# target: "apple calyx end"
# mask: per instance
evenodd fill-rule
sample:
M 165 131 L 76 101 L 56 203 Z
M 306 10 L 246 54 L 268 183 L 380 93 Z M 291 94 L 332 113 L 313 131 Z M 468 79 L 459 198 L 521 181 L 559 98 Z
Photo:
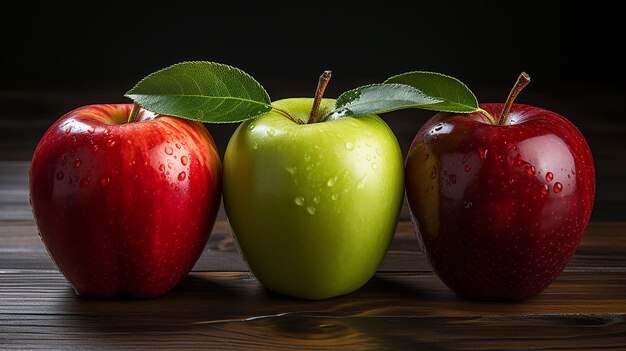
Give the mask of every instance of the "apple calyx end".
M 332 71 L 326 69 L 319 78 L 311 111 L 307 124 L 317 123 L 318 121 L 319 107 L 321 103 L 324 93 L 332 74 Z
M 516 98 L 519 94 L 530 82 L 530 76 L 526 72 L 522 71 L 519 76 L 515 84 L 509 94 L 506 101 L 503 109 L 497 121 L 497 125 L 506 125 L 510 123 L 508 119 L 510 110 Z

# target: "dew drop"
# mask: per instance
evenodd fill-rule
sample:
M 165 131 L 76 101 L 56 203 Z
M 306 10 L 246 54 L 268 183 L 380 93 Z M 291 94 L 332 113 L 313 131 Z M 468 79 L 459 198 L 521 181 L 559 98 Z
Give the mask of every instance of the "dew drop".
M 304 197 L 300 196 L 299 196 L 294 199 L 295 204 L 299 206 L 303 206 L 305 201 L 304 202 Z
M 92 126 L 90 126 L 87 131 L 89 132 L 87 133 L 93 134 L 95 132 L 95 128 Z
M 179 191 L 181 189 L 177 186 L 175 186 L 174 190 L 177 191 Z
M 450 177 L 448 177 L 451 184 L 456 184 L 456 179 L 457 181 L 456 175 L 452 174 L 450 175 L 448 176 Z
M 442 129 L 443 125 L 442 123 L 438 123 L 434 128 L 434 131 L 440 131 Z
M 167 165 L 169 169 L 172 169 L 173 165 L 172 163 L 168 161 L 168 164 Z
M 316 208 L 312 206 L 308 206 L 310 207 L 307 207 L 307 212 L 311 215 L 315 215 L 316 211 Z
M 182 165 L 185 166 L 188 164 L 188 157 L 184 155 L 182 156 L 181 156 L 180 160 Z
M 254 150 L 258 149 L 258 142 L 254 142 L 252 146 Z
M 331 195 L 331 199 L 334 201 L 336 201 L 339 197 L 339 195 L 335 193 Z
M 75 167 L 73 168 L 79 168 L 81 165 L 81 161 L 80 159 L 76 159 L 74 162 L 73 166 Z
M 168 146 L 165 147 L 165 152 L 167 155 L 171 155 L 173 154 L 173 150 L 172 147 Z
M 354 148 L 354 144 L 351 142 L 346 142 L 345 144 L 345 148 L 348 150 L 353 150 Z
M 549 190 L 548 185 L 544 184 L 541 188 L 540 191 L 542 195 L 547 195 L 549 191 L 547 190 Z
M 178 149 L 181 149 L 181 145 L 177 143 L 175 143 L 175 147 Z
M 319 204 L 320 200 L 320 196 L 316 196 L 313 198 L 313 202 L 317 204 Z
M 536 172 L 535 167 L 531 165 L 527 165 L 526 168 L 526 173 L 531 176 L 534 176 Z
M 61 159 L 61 165 L 65 165 L 67 163 L 67 159 L 65 154 L 62 154 Z
M 100 179 L 100 182 L 101 186 L 105 187 L 109 184 L 110 180 L 108 177 L 104 177 Z
M 165 171 L 165 165 L 163 164 L 162 163 L 159 167 L 159 169 L 161 172 Z
M 357 185 L 357 188 L 360 189 L 364 188 L 365 186 L 366 181 L 366 177 L 363 177 Z
M 433 166 L 431 170 L 430 177 L 431 179 L 435 179 L 437 176 L 437 170 L 436 166 Z
M 466 164 L 464 167 L 464 170 L 465 172 L 469 172 L 471 170 L 471 166 L 470 164 Z
M 561 183 L 560 182 L 556 182 L 553 188 L 553 190 L 555 193 L 559 193 L 561 192 L 563 187 Z
M 107 142 L 107 146 L 109 147 L 113 147 L 116 143 L 116 141 L 112 139 L 109 139 Z
M 184 181 L 186 178 L 186 174 L 183 170 L 183 172 L 180 172 L 178 175 L 178 180 L 180 181 Z
M 372 161 L 371 166 L 373 170 L 377 170 L 379 167 L 378 163 L 377 162 L 373 162 Z
M 65 135 L 66 134 L 69 134 L 71 131 L 71 127 L 67 128 L 64 130 Z
M 60 181 L 61 180 L 64 178 L 64 175 L 62 171 L 58 171 L 56 174 L 56 179 Z
M 91 149 L 92 152 L 94 153 L 98 152 L 99 148 L 100 147 L 96 144 L 94 144 Z
M 297 166 L 289 166 L 285 168 L 287 172 L 293 175 L 294 174 L 297 172 Z
M 487 153 L 488 153 L 488 149 L 482 148 L 484 147 L 479 147 L 478 150 L 479 155 L 480 159 L 486 159 Z
M 327 186 L 329 187 L 333 187 L 335 184 L 337 179 L 336 175 L 335 177 L 332 177 L 327 180 Z
M 267 130 L 268 137 L 269 136 L 271 137 L 275 135 L 275 130 L 271 128 Z
M 553 173 L 551 172 L 547 172 L 545 177 L 547 182 L 551 182 L 553 179 Z
M 249 130 L 251 131 L 255 129 L 255 126 L 252 122 L 248 127 Z

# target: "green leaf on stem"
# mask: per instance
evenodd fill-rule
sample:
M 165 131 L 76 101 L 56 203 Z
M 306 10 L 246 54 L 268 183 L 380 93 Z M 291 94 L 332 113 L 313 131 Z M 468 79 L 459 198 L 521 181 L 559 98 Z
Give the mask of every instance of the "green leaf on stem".
M 434 104 L 425 105 L 419 108 L 428 110 L 448 112 L 469 113 L 478 111 L 478 103 L 476 97 L 466 85 L 457 79 L 453 77 L 438 73 L 418 71 L 399 74 L 388 79 L 384 83 L 406 84 L 420 91 L 426 96 L 439 101 Z
M 441 100 L 427 96 L 419 90 L 404 84 L 374 84 L 359 87 L 341 94 L 336 101 L 335 106 L 326 119 L 331 120 L 349 116 L 356 117 L 365 115 L 382 113 L 409 108 L 424 108 L 429 105 L 439 103 Z
M 200 61 L 179 63 L 158 71 L 147 76 L 124 95 L 146 109 L 159 114 L 174 116 L 209 123 L 220 123 L 237 122 L 253 118 L 268 112 L 272 109 L 270 97 L 262 86 L 253 78 L 241 70 L 231 66 L 212 62 Z

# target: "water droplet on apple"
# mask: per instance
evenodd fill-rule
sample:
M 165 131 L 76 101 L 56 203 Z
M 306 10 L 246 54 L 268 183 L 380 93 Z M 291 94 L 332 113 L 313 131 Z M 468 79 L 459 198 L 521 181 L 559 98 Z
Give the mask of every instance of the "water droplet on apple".
M 182 165 L 185 166 L 188 164 L 188 159 L 186 155 L 182 155 L 180 160 Z
M 92 152 L 94 153 L 98 152 L 99 148 L 100 147 L 96 144 L 94 144 L 91 149 Z
M 464 167 L 464 170 L 465 172 L 469 172 L 471 170 L 471 166 L 470 164 L 466 164 Z
M 551 182 L 553 179 L 553 173 L 551 172 L 547 172 L 545 177 L 547 182 Z
M 366 160 L 371 161 L 372 157 L 369 153 L 367 156 L 366 154 Z
M 544 184 L 540 189 L 541 194 L 543 195 L 547 195 L 549 191 L 548 192 L 549 188 L 548 185 Z
M 172 147 L 168 146 L 165 147 L 165 152 L 167 155 L 171 155 L 173 154 L 173 150 Z
M 479 155 L 480 159 L 486 159 L 487 153 L 488 153 L 488 149 L 482 148 L 484 147 L 479 147 L 478 150 Z
M 559 193 L 561 192 L 563 187 L 561 183 L 560 182 L 556 182 L 553 188 L 553 190 L 555 193 Z
M 376 153 L 379 157 L 381 155 L 381 151 L 380 148 L 376 148 Z
M 254 150 L 258 149 L 258 142 L 254 142 L 252 146 Z
M 116 141 L 112 139 L 109 139 L 107 142 L 107 146 L 109 147 L 113 147 L 116 143 Z
M 357 188 L 360 189 L 361 189 L 365 187 L 366 181 L 367 176 L 364 176 L 359 182 L 357 185 Z
M 65 134 L 69 134 L 71 131 L 71 127 L 69 127 L 65 129 L 64 132 Z
M 175 147 L 178 149 L 181 149 L 181 145 L 177 143 L 175 143 Z
M 287 166 L 285 169 L 287 172 L 293 175 L 294 174 L 297 172 L 297 166 Z
M 101 186 L 105 187 L 106 186 L 109 184 L 110 180 L 108 177 L 104 177 L 100 179 L 100 182 Z
M 294 199 L 295 204 L 299 206 L 303 206 L 305 201 L 304 198 L 305 197 L 299 196 Z
M 306 161 L 310 161 L 311 159 L 311 155 L 307 153 L 307 154 L 304 155 L 304 160 Z
M 339 195 L 335 193 L 334 192 L 331 196 L 331 198 L 334 202 L 335 201 L 339 198 Z
M 464 201 L 464 208 L 468 209 L 472 207 L 473 205 L 473 203 L 472 202 Z
M 348 150 L 353 150 L 354 148 L 354 144 L 351 142 L 346 142 L 345 144 L 345 148 Z
M 320 196 L 316 196 L 313 198 L 313 202 L 317 204 L 319 204 L 320 200 Z
M 536 172 L 535 167 L 531 165 L 526 165 L 526 173 L 531 176 L 534 176 Z
M 249 123 L 248 129 L 251 131 L 255 129 L 255 126 L 252 122 L 250 125 Z
M 174 190 L 177 191 L 179 191 L 181 189 L 177 186 L 175 186 Z
M 67 159 L 65 154 L 62 154 L 61 157 L 61 165 L 65 165 L 67 163 Z
M 379 167 L 378 163 L 377 162 L 373 162 L 372 161 L 371 166 L 373 170 L 377 170 Z
M 186 173 L 183 171 L 184 172 L 180 172 L 178 175 L 178 180 L 180 181 L 184 181 L 186 177 Z
M 58 171 L 56 174 L 56 179 L 60 181 L 61 180 L 64 178 L 64 175 L 62 171 Z
M 275 135 L 275 130 L 271 128 L 267 130 L 268 137 L 269 136 L 271 137 Z
M 92 126 L 90 126 L 87 131 L 89 132 L 87 133 L 93 134 L 95 132 L 95 128 Z
M 165 165 L 163 164 L 162 163 L 159 167 L 159 169 L 161 172 L 165 171 Z
M 450 183 L 452 184 L 456 184 L 456 175 L 452 174 L 448 177 Z
M 308 206 L 310 207 L 307 207 L 307 212 L 311 215 L 315 215 L 316 211 L 316 208 L 312 206 Z
M 442 123 L 438 123 L 436 126 L 435 124 L 434 131 L 438 131 L 442 129 L 443 125 Z
M 79 168 L 81 165 L 81 161 L 80 159 L 76 159 L 74 162 L 73 166 L 75 167 L 73 168 Z
M 327 182 L 327 186 L 329 187 L 333 187 L 335 185 L 337 178 L 337 176 L 335 176 L 330 178 L 329 178 Z

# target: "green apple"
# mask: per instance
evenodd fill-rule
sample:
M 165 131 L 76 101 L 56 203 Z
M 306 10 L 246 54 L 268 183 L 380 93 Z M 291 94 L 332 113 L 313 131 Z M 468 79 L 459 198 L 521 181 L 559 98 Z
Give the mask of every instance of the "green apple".
M 384 257 L 395 230 L 404 194 L 403 157 L 397 139 L 385 122 L 375 114 L 357 118 L 347 117 L 316 123 L 306 124 L 314 99 L 294 98 L 273 102 L 273 111 L 241 124 L 231 138 L 224 156 L 223 192 L 225 208 L 233 235 L 244 258 L 255 277 L 268 289 L 291 296 L 310 299 L 323 299 L 350 293 L 360 288 L 373 276 Z M 333 107 L 335 99 L 321 99 L 319 110 L 321 116 Z M 285 112 L 303 123 L 297 123 L 279 111 Z

